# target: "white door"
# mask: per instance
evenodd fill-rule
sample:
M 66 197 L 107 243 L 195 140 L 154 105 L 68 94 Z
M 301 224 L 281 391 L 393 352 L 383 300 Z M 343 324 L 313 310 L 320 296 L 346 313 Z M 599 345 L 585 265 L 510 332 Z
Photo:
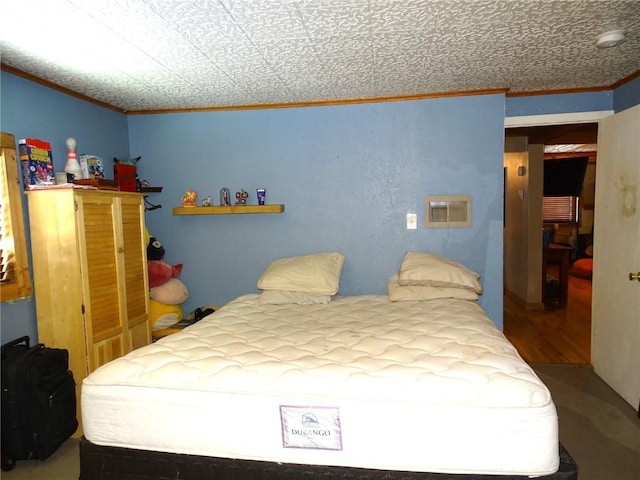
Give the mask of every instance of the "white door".
M 594 254 L 592 320 L 592 362 L 596 373 L 636 409 L 639 405 L 640 395 L 640 280 L 630 280 L 629 275 L 640 273 L 640 104 L 600 121 L 599 128 L 594 221 Z

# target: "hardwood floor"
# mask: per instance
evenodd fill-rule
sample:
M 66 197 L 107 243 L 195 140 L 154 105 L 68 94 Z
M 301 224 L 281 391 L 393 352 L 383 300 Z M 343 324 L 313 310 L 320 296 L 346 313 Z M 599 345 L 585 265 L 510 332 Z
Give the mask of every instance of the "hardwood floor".
M 527 311 L 522 305 L 505 294 L 504 301 L 504 333 L 527 363 L 578 364 L 590 365 L 591 319 L 591 281 L 569 275 L 569 289 L 567 307 L 540 311 Z

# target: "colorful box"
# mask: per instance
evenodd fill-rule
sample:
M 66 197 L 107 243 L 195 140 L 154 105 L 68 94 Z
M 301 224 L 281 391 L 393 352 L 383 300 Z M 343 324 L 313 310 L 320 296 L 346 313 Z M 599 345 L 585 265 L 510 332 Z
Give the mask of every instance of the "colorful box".
M 79 156 L 79 160 L 83 174 L 83 179 L 105 179 L 104 164 L 103 158 L 95 155 L 84 154 Z
M 50 143 L 39 139 L 26 138 L 19 140 L 19 153 L 23 171 L 24 189 L 41 186 L 39 187 L 55 185 L 55 176 L 52 158 L 52 153 Z

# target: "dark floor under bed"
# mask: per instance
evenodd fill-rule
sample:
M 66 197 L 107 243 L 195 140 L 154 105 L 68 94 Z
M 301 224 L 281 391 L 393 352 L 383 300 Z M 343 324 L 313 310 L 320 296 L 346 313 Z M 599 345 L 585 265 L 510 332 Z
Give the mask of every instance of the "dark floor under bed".
M 114 447 L 103 447 L 95 445 L 83 438 L 80 442 L 80 480 L 249 480 L 311 480 L 315 479 L 330 480 L 336 479 L 345 480 L 518 480 L 529 479 L 525 476 L 501 475 L 466 475 L 375 470 L 355 468 L 290 464 L 218 458 L 137 450 Z M 543 480 L 576 480 L 578 476 L 578 468 L 570 454 L 560 445 L 560 468 L 555 474 L 537 478 Z

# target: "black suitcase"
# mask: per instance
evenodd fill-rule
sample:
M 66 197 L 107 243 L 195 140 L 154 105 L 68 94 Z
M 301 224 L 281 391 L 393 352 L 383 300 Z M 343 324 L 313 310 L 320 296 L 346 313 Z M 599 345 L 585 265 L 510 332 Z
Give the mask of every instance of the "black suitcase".
M 1 346 L 1 371 L 2 379 L 1 410 L 2 470 L 11 470 L 17 460 L 36 459 L 43 460 L 47 458 L 67 439 L 77 430 L 75 384 L 72 373 L 68 370 L 68 353 L 67 349 L 49 348 L 41 344 L 29 348 L 29 337 L 25 336 Z

